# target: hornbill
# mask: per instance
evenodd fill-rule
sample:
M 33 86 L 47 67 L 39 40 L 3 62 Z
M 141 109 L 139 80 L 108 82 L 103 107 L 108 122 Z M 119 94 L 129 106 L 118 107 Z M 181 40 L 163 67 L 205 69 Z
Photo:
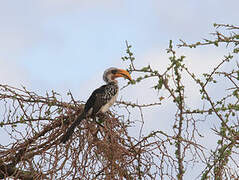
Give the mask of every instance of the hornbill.
M 81 121 L 87 117 L 95 118 L 97 113 L 102 112 L 100 113 L 105 113 L 109 108 L 112 104 L 113 105 L 116 100 L 118 93 L 119 89 L 118 84 L 116 78 L 121 77 L 123 77 L 131 81 L 132 80 L 130 75 L 128 71 L 122 69 L 118 69 L 113 67 L 110 68 L 105 70 L 104 74 L 103 75 L 103 79 L 106 83 L 106 84 L 100 87 L 93 91 L 93 92 L 85 104 L 83 112 L 80 114 L 62 137 L 61 140 L 62 143 L 66 143 L 72 135 L 74 131 L 75 128 L 79 125 Z

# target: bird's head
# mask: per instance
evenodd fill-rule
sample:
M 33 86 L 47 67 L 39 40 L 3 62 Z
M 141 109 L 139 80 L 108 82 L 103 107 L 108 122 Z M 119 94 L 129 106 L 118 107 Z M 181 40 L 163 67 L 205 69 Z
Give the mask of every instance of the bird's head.
M 116 78 L 121 77 L 122 77 L 131 81 L 132 81 L 131 77 L 128 71 L 125 70 L 112 67 L 110 68 L 105 70 L 103 77 L 103 80 L 108 83 L 108 82 L 115 81 Z

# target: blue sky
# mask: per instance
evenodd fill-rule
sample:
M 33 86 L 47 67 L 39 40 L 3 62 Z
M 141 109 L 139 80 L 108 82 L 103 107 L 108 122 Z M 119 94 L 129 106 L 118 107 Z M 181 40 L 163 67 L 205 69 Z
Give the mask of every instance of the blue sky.
M 145 1 L 139 0 L 117 0 L 113 1 L 107 0 L 41 0 L 37 1 L 27 0 L 0 0 L 0 83 L 15 86 L 23 85 L 32 90 L 42 93 L 53 89 L 64 95 L 70 90 L 80 100 L 86 100 L 92 91 L 103 83 L 102 74 L 105 69 L 112 66 L 124 68 L 128 65 L 120 60 L 125 52 L 125 39 L 133 46 L 133 50 L 136 55 L 136 62 L 139 66 L 151 64 L 162 71 L 168 64 L 166 50 L 168 43 L 171 39 L 176 43 L 181 39 L 194 42 L 204 38 L 210 38 L 209 33 L 214 32 L 213 23 L 238 24 L 239 15 L 238 11 L 239 1 L 235 0 L 228 1 L 208 0 L 197 1 L 193 0 L 175 1 L 149 0 Z M 193 71 L 197 73 L 206 72 L 212 69 L 214 65 L 218 63 L 226 51 L 212 47 L 208 49 L 202 48 L 192 50 L 188 49 L 178 49 L 178 52 L 187 56 L 187 63 Z M 157 94 L 150 89 L 144 89 L 140 86 L 126 89 L 120 94 L 120 98 L 145 103 L 152 103 Z M 159 113 L 158 109 L 145 111 L 146 122 L 145 129 L 149 131 L 155 128 L 170 129 L 173 125 L 165 121 L 158 122 L 155 127 L 155 120 Z M 161 108 L 161 112 L 170 112 L 161 119 L 171 119 L 169 104 L 165 103 Z M 195 95 L 193 103 L 197 102 L 199 97 Z M 142 93 L 148 96 L 142 99 Z M 188 94 L 194 96 L 194 91 Z M 206 143 L 210 144 L 210 137 Z M 120 81 L 121 86 L 125 81 Z M 190 86 L 192 82 L 186 82 Z
M 76 88 L 87 78 L 94 77 L 96 72 L 102 73 L 105 68 L 115 65 L 126 66 L 120 61 L 120 57 L 124 54 L 126 39 L 133 45 L 137 57 L 147 62 L 151 62 L 146 56 L 156 51 L 160 54 L 164 54 L 170 39 L 176 41 L 180 38 L 193 41 L 205 37 L 213 30 L 212 24 L 215 22 L 220 23 L 235 23 L 239 15 L 236 9 L 238 1 L 230 1 L 230 4 L 226 4 L 226 1 L 197 1 L 176 1 L 172 2 L 166 1 L 114 1 L 104 0 L 100 2 L 95 1 L 71 0 L 32 1 L 28 0 L 18 1 L 11 0 L 7 1 L 0 1 L 0 21 L 1 25 L 0 34 L 0 60 L 1 64 L 12 64 L 16 69 L 25 74 L 24 79 L 37 89 L 40 84 L 42 88 L 46 82 L 46 88 L 50 84 L 56 86 L 63 83 L 72 83 Z
M 170 39 L 177 40 L 180 38 L 187 40 L 197 40 L 202 37 L 207 37 L 208 33 L 212 32 L 214 22 L 221 23 L 235 23 L 239 15 L 236 9 L 236 5 L 231 6 L 232 2 L 239 4 L 237 1 L 231 1 L 227 6 L 226 1 L 219 3 L 216 1 L 176 1 L 172 2 L 158 1 L 115 1 L 103 0 L 100 3 L 94 0 L 87 1 L 79 0 L 54 0 L 32 1 L 28 0 L 18 1 L 11 0 L 7 1 L 0 1 L 0 21 L 1 25 L 0 34 L 0 63 L 7 61 L 26 73 L 26 77 L 31 85 L 38 81 L 56 85 L 66 81 L 74 83 L 74 85 L 79 84 L 87 77 L 91 76 L 92 72 L 102 72 L 106 67 L 114 65 L 124 65 L 119 61 L 124 52 L 125 46 L 124 40 L 128 40 L 133 45 L 136 55 L 140 58 L 154 50 L 163 53 Z M 85 74 L 84 78 L 81 73 Z

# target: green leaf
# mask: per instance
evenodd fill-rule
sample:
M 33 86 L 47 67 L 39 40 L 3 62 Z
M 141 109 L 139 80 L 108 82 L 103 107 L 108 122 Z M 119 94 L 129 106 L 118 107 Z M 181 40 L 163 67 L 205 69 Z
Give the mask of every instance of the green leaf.
M 234 50 L 233 48 L 233 53 L 239 53 L 239 48 L 235 48 Z
M 238 34 L 234 36 L 235 39 L 239 39 L 239 34 Z

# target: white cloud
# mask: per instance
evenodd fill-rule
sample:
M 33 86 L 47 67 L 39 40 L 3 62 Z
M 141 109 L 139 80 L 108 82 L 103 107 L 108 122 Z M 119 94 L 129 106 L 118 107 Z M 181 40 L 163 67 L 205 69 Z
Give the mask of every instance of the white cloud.
M 199 1 L 193 1 L 187 0 L 183 2 L 181 1 L 174 1 L 173 4 L 169 1 L 155 1 L 155 12 L 158 16 L 159 20 L 164 26 L 161 26 L 161 29 L 166 32 L 167 32 L 170 37 L 174 37 L 179 38 L 185 37 L 186 38 L 191 38 L 199 35 L 203 36 L 210 32 L 213 28 L 211 25 L 214 23 L 235 23 L 239 17 L 237 8 L 239 4 L 238 0 L 233 0 L 229 2 L 226 1 L 219 3 L 215 0 L 209 1 L 205 0 Z
M 113 9 L 116 8 L 118 9 L 123 3 L 120 1 L 102 0 L 103 1 L 91 0 L 54 0 L 48 1 L 50 0 L 41 0 L 43 1 L 33 2 L 39 7 L 43 9 L 41 10 L 46 10 L 46 12 L 50 14 L 57 13 L 61 13 L 66 11 L 83 10 L 90 8 L 109 8 Z
M 8 60 L 4 59 L 0 59 L 0 84 L 7 84 L 11 86 L 16 86 L 18 87 L 22 85 L 25 86 L 29 85 L 28 76 L 28 74 L 25 68 L 24 70 L 24 67 L 22 67 L 15 61 Z

